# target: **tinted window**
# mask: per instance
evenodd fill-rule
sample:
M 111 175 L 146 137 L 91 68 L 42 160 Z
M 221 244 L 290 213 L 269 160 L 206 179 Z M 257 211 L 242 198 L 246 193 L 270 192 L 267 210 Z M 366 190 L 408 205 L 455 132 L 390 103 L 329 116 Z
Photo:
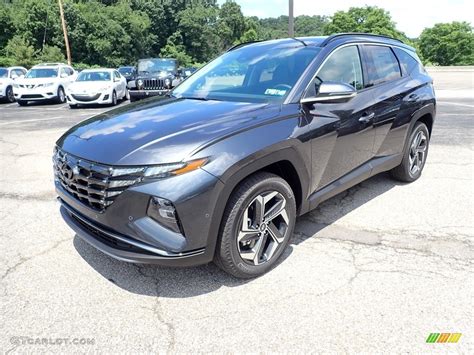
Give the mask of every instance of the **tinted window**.
M 321 68 L 318 73 L 317 76 L 319 83 L 327 81 L 347 83 L 357 89 L 361 89 L 363 86 L 363 79 L 359 52 L 356 46 L 349 46 L 335 51 L 328 59 Z
M 398 61 L 390 47 L 384 46 L 365 46 L 365 50 L 367 54 L 367 62 L 368 86 L 379 84 L 387 81 L 394 80 L 401 77 L 400 67 Z
M 27 73 L 25 77 L 28 78 L 54 78 L 58 76 L 58 69 L 48 68 L 34 68 L 27 72 Z
M 405 73 L 410 74 L 418 65 L 419 64 L 417 60 L 404 50 L 397 48 L 393 48 L 394 51 Z

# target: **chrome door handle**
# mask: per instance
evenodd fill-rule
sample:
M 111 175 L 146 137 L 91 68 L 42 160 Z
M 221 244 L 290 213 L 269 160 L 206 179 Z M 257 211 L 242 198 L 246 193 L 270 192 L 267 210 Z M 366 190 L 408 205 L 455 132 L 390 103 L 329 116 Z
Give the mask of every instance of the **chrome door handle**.
M 375 116 L 375 113 L 373 112 L 367 115 L 365 114 L 359 118 L 359 122 L 363 123 L 367 123 L 371 121 Z

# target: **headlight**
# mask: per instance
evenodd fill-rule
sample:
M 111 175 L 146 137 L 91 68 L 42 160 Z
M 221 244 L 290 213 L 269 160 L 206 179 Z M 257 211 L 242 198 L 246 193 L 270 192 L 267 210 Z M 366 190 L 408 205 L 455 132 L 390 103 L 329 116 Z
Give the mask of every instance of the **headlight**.
M 12 88 L 18 88 L 19 86 L 19 84 L 15 83 L 14 82 L 12 86 L 14 87 Z
M 165 85 L 167 88 L 171 88 L 171 80 L 168 78 L 167 77 L 164 81 Z
M 49 87 L 54 85 L 54 83 L 45 83 L 41 84 L 38 84 L 38 87 Z
M 143 85 L 143 81 L 142 79 L 138 79 L 136 82 L 138 89 L 141 89 Z
M 111 89 L 111 87 L 109 86 L 103 86 L 105 87 L 101 87 L 98 91 L 106 91 Z
M 191 161 L 179 163 L 156 165 L 158 166 L 151 166 L 146 168 L 143 174 L 144 178 L 162 178 L 172 176 L 180 175 L 197 169 L 204 165 L 207 161 L 207 159 L 199 159 Z

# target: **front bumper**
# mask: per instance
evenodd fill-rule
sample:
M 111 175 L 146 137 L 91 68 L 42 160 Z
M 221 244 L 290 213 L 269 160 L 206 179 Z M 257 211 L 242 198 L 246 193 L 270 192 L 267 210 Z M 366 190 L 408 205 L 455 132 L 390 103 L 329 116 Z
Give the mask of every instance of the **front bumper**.
M 68 92 L 66 96 L 67 102 L 72 105 L 85 105 L 108 104 L 112 104 L 112 92 L 96 93 L 85 94 L 81 95 L 76 93 Z
M 213 216 L 217 198 L 223 186 L 220 180 L 201 169 L 187 174 L 131 187 L 119 195 L 112 204 L 103 211 L 98 211 L 82 203 L 65 190 L 59 182 L 55 183 L 61 206 L 62 217 L 80 238 L 106 254 L 120 260 L 137 263 L 149 263 L 172 266 L 190 266 L 208 263 L 213 259 L 216 236 L 211 230 L 215 230 L 211 216 Z M 147 207 L 151 196 L 160 196 L 173 202 L 181 223 L 183 234 L 173 232 L 147 216 Z
M 162 96 L 166 94 L 170 91 L 170 89 L 158 90 L 140 90 L 130 89 L 129 92 L 131 98 L 138 99 L 142 99 L 153 96 Z
M 16 100 L 31 101 L 36 101 L 51 100 L 57 98 L 57 87 L 53 86 L 37 88 L 30 89 L 24 88 L 13 88 L 15 98 Z

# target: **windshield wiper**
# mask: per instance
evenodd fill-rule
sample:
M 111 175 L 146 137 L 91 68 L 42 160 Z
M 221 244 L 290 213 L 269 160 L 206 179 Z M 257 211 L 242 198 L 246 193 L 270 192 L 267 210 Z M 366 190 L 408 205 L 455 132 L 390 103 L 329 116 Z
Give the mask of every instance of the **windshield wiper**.
M 205 97 L 195 97 L 191 96 L 189 97 L 181 96 L 180 98 L 184 99 L 197 100 L 205 101 L 209 101 L 209 99 Z

